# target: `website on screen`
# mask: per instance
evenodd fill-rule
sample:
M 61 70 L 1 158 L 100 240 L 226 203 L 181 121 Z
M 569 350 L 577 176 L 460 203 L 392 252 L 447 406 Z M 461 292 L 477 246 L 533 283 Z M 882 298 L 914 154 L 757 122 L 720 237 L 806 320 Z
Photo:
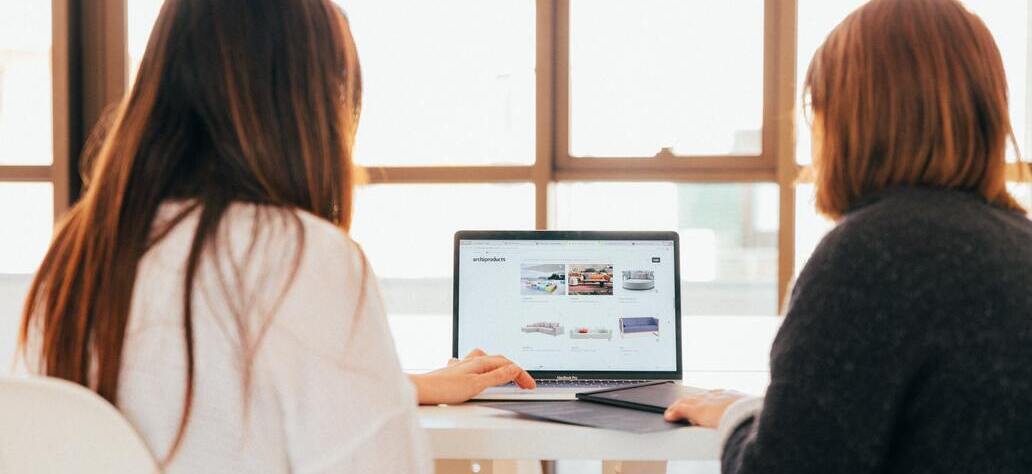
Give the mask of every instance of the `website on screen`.
M 459 244 L 459 350 L 461 354 L 479 346 L 490 353 L 504 354 L 528 370 L 595 371 L 676 371 L 675 266 L 673 241 L 491 240 L 462 240 Z

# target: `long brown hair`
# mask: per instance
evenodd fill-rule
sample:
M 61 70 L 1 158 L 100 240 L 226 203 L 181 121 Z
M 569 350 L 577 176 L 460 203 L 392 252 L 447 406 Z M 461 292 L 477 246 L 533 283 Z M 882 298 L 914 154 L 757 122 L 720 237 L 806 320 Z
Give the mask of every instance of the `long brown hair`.
M 851 14 L 833 30 L 815 54 L 805 78 L 804 95 L 809 95 L 815 126 L 816 205 L 820 211 L 834 218 L 840 217 L 865 195 L 893 186 L 926 186 L 966 190 L 980 194 L 986 201 L 1006 209 L 1022 210 L 1005 187 L 1005 156 L 1007 140 L 1015 142 L 1008 112 L 1007 84 L 1001 55 L 989 30 L 980 19 L 955 0 L 872 0 Z
M 39 338 L 39 371 L 89 387 L 114 404 L 117 400 L 123 346 L 138 264 L 148 249 L 189 212 L 200 214 L 185 272 L 183 324 L 186 348 L 186 392 L 181 424 L 167 458 L 172 458 L 186 431 L 193 393 L 194 358 L 191 307 L 194 279 L 203 252 L 218 248 L 218 225 L 232 202 L 254 203 L 286 211 L 303 210 L 338 224 L 345 232 L 350 224 L 352 192 L 351 150 L 360 107 L 361 83 L 356 49 L 344 14 L 328 0 L 166 0 L 153 30 L 134 86 L 121 105 L 97 153 L 88 189 L 60 226 L 31 287 L 25 307 L 20 335 L 22 354 L 28 358 L 28 340 Z M 160 204 L 173 199 L 192 203 L 164 231 L 151 229 Z

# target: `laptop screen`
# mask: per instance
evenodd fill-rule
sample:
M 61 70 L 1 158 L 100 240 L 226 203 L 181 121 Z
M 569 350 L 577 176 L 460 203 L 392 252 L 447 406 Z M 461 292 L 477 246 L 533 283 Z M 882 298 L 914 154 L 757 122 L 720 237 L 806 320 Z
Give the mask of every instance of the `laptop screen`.
M 459 238 L 457 244 L 457 281 L 456 346 L 460 355 L 478 347 L 490 353 L 503 354 L 530 371 L 666 372 L 678 370 L 676 253 L 673 240 L 468 240 Z

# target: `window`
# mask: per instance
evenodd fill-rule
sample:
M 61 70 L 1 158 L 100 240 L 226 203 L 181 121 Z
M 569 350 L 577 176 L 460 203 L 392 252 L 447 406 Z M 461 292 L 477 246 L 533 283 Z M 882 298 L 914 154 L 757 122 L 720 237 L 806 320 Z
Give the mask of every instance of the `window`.
M 133 83 L 148 42 L 150 33 L 159 13 L 164 0 L 127 0 L 126 6 L 127 24 L 128 29 L 126 39 L 128 53 L 129 75 L 128 86 Z
M 981 17 L 992 33 L 1000 49 L 1009 86 L 1009 104 L 1011 120 L 1017 140 L 1019 149 L 1028 152 L 1030 142 L 1029 136 L 1030 130 L 1026 111 L 1028 103 L 1027 99 L 1028 81 L 1028 46 L 1029 2 L 1013 2 L 1005 3 L 989 0 L 964 0 L 969 9 Z M 1010 148 L 1008 154 L 1008 160 L 1015 161 L 1017 157 L 1016 149 Z
M 351 235 L 364 249 L 381 283 L 388 312 L 393 315 L 450 315 L 452 311 L 452 252 L 454 231 L 462 229 L 492 230 L 507 229 L 534 229 L 533 188 L 532 184 L 415 184 L 409 185 L 381 184 L 361 187 L 356 195 Z
M 665 182 L 624 183 L 602 182 L 565 182 L 558 185 L 556 201 L 556 228 L 572 230 L 592 229 L 613 230 L 676 230 L 680 238 L 682 294 L 682 315 L 770 315 L 777 299 L 777 272 L 778 188 L 773 184 L 688 184 Z
M 371 182 L 357 192 L 353 235 L 365 248 L 382 281 L 387 304 L 396 330 L 425 332 L 417 321 L 438 325 L 450 311 L 451 233 L 462 228 L 641 228 L 678 230 L 683 238 L 685 314 L 775 314 L 793 278 L 831 224 L 814 212 L 808 128 L 799 111 L 800 85 L 812 54 L 828 32 L 863 0 L 803 0 L 742 2 L 655 0 L 453 0 L 445 3 L 410 0 L 340 0 L 356 36 L 365 76 L 364 108 L 355 153 Z M 1027 112 L 1028 4 L 970 0 L 966 4 L 983 18 L 1000 44 L 1011 86 L 1011 113 L 1021 147 L 1032 142 Z M 132 75 L 163 0 L 128 0 L 126 48 Z M 50 163 L 45 151 L 30 154 L 44 166 Z M 1011 185 L 1028 200 L 1027 185 Z M 30 181 L 46 186 L 47 174 Z M 46 37 L 33 51 L 47 51 Z M 7 106 L 0 101 L 0 127 Z M 18 14 L 21 5 L 4 6 Z
M 48 182 L 0 182 L 0 222 L 4 222 L 0 229 L 0 242 L 4 242 L 0 249 L 0 273 L 11 273 L 22 274 L 33 273 L 47 250 L 53 227 L 53 186 Z
M 50 167 L 54 161 L 51 64 L 51 17 L 50 2 L 2 2 L 0 6 L 0 145 L 0 261 L 0 273 L 32 273 L 41 260 L 52 232 L 54 209 Z
M 797 185 L 796 198 L 796 206 L 795 275 L 797 276 L 822 238 L 835 225 L 832 221 L 817 213 L 815 206 L 815 186 L 810 183 Z
M 824 41 L 828 34 L 850 13 L 865 2 L 865 0 L 841 0 L 832 2 L 819 0 L 799 0 L 798 11 L 797 61 L 796 76 L 797 82 L 796 93 L 797 97 L 801 96 L 803 83 L 810 63 L 816 51 Z M 796 155 L 798 163 L 808 165 L 812 162 L 811 153 L 811 137 L 810 128 L 805 118 L 801 107 L 798 107 L 796 120 L 798 133 L 796 149 Z
M 574 0 L 570 2 L 569 28 L 570 128 L 569 148 L 571 156 L 620 157 L 651 157 L 665 149 L 676 155 L 760 155 L 763 95 L 763 2 L 759 0 L 740 2 L 661 0 L 646 2 L 623 0 Z
M 452 251 L 453 233 L 458 229 L 532 229 L 534 225 L 534 186 L 527 184 L 386 184 L 364 186 L 357 192 L 352 236 L 363 247 L 379 280 L 391 327 L 402 364 L 407 370 L 431 370 L 451 356 L 452 286 Z
M 356 161 L 363 165 L 394 166 L 532 164 L 535 158 L 535 4 L 530 1 L 496 0 L 451 0 L 447 2 L 429 2 L 422 0 L 349 0 L 340 2 L 347 12 L 359 51 L 363 75 L 363 108 L 355 152 Z
M 343 3 L 359 47 L 363 78 L 363 107 L 355 154 L 357 164 L 369 166 L 400 166 L 532 164 L 535 157 L 535 8 L 533 2 L 504 0 L 457 0 L 446 2 L 428 2 L 417 0 L 349 0 Z M 128 0 L 130 77 L 134 77 L 163 0 Z
M 52 161 L 51 79 L 50 56 L 51 34 L 50 9 L 30 2 L 4 2 L 0 7 L 0 144 L 0 165 L 49 165 Z
M 773 155 L 778 137 L 764 131 L 770 124 L 765 84 L 773 78 L 768 26 L 777 15 L 758 0 L 731 7 L 720 1 L 705 2 L 600 0 L 594 1 L 459 0 L 434 4 L 413 0 L 342 0 L 356 39 L 364 73 L 363 113 L 355 150 L 357 164 L 366 167 L 371 183 L 358 189 L 352 235 L 363 245 L 381 281 L 397 336 L 425 334 L 418 321 L 435 321 L 451 313 L 451 237 L 462 228 L 535 228 L 664 229 L 680 231 L 683 246 L 685 314 L 775 314 L 782 280 L 779 258 L 780 200 Z M 135 70 L 162 0 L 128 0 L 130 70 Z M 676 176 L 664 173 L 669 159 L 691 162 Z

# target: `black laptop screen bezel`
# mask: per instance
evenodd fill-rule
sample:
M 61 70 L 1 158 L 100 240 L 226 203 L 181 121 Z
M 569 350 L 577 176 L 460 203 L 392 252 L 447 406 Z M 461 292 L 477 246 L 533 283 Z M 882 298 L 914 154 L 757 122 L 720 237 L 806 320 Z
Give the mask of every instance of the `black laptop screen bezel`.
M 638 379 L 681 380 L 683 376 L 682 355 L 681 300 L 679 238 L 677 232 L 667 231 L 478 231 L 469 230 L 456 232 L 454 237 L 453 278 L 452 357 L 459 358 L 459 296 L 460 280 L 459 261 L 460 243 L 464 240 L 542 240 L 639 241 L 672 241 L 674 252 L 674 290 L 676 348 L 676 370 L 672 371 L 566 371 L 534 370 L 528 371 L 535 379 L 554 379 L 562 377 L 575 377 L 580 380 L 601 379 Z

